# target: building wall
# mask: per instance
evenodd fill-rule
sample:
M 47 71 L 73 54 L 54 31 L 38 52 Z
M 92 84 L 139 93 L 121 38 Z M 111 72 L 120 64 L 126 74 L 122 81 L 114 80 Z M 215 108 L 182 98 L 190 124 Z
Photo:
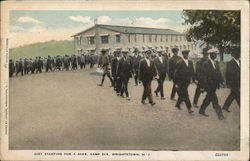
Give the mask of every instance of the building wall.
M 83 53 L 90 53 L 92 49 L 96 49 L 94 53 L 98 54 L 102 48 L 111 50 L 112 51 L 117 50 L 115 49 L 120 48 L 128 50 L 133 51 L 133 48 L 137 48 L 141 50 L 143 46 L 147 48 L 150 47 L 157 50 L 160 49 L 164 49 L 169 48 L 169 52 L 173 47 L 177 47 L 181 50 L 188 49 L 191 51 L 190 55 L 194 54 L 198 54 L 197 52 L 198 50 L 196 46 L 191 42 L 187 42 L 184 36 L 185 35 L 153 35 L 155 34 L 151 35 L 148 34 L 144 35 L 144 43 L 143 40 L 143 35 L 141 34 L 132 34 L 118 33 L 118 32 L 97 27 L 87 31 L 78 36 L 81 36 L 81 45 L 78 45 L 77 41 L 77 37 L 76 35 L 75 38 L 75 51 L 76 55 L 81 48 Z M 102 44 L 101 41 L 101 35 L 109 35 L 109 43 L 107 44 Z M 95 34 L 95 43 L 93 44 L 88 44 L 88 41 L 87 36 L 92 36 L 90 35 L 94 36 Z M 116 41 L 116 34 L 120 34 L 121 39 L 119 44 Z M 153 41 L 149 42 L 149 38 L 151 36 L 152 40 Z

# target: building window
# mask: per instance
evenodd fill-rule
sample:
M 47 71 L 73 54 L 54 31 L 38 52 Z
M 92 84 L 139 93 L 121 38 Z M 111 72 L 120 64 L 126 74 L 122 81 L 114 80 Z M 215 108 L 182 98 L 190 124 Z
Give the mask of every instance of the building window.
M 157 42 L 157 35 L 155 35 L 155 42 Z
M 121 39 L 120 35 L 116 35 L 116 43 L 120 43 L 120 39 Z
M 130 33 L 128 36 L 128 41 L 130 44 Z
M 94 37 L 87 37 L 88 41 L 88 44 L 94 44 L 95 43 L 94 38 Z
M 80 45 L 81 45 L 81 36 L 77 36 L 76 39 L 77 37 L 77 44 Z
M 184 50 L 186 50 L 186 45 L 183 45 Z
M 161 35 L 161 43 L 163 40 L 163 35 Z
M 178 35 L 175 36 L 175 41 L 178 41 Z
M 152 42 L 152 35 L 149 35 L 149 42 Z
M 166 34 L 166 42 L 168 42 L 168 36 Z
M 135 42 L 137 42 L 137 35 L 135 33 L 134 37 L 135 35 Z
M 141 35 L 143 36 L 143 42 L 145 42 L 145 35 Z
M 180 36 L 180 41 L 182 41 L 182 36 Z
M 189 51 L 190 47 L 190 46 L 188 45 L 187 47 Z
M 171 34 L 171 42 L 173 42 L 173 36 Z
M 104 44 L 110 43 L 109 42 L 108 36 L 101 36 L 101 42 Z

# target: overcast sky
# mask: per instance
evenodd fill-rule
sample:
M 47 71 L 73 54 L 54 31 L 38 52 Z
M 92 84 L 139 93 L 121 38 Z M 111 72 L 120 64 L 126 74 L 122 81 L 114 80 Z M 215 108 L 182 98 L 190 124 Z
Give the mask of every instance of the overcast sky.
M 92 26 L 94 23 L 94 19 L 97 19 L 98 24 L 122 25 L 129 26 L 151 27 L 172 29 L 181 32 L 183 32 L 187 27 L 182 25 L 181 11 L 119 11 L 53 11 L 32 11 L 10 11 L 10 25 L 11 47 L 16 47 L 22 45 L 39 42 L 43 42 L 53 40 L 72 40 L 71 34 L 72 35 L 85 29 Z

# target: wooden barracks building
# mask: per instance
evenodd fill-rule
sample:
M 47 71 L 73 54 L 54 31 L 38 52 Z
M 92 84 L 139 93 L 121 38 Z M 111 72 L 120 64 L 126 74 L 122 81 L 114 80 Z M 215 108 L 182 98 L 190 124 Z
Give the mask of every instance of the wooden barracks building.
M 185 38 L 184 34 L 170 29 L 148 28 L 141 27 L 121 26 L 95 24 L 94 26 L 76 34 L 71 37 L 74 37 L 75 53 L 78 54 L 86 53 L 93 54 L 99 54 L 101 49 L 106 49 L 111 52 L 117 49 L 125 49 L 131 51 L 135 48 L 138 48 L 139 50 L 143 50 L 151 48 L 158 50 L 165 50 L 169 49 L 169 51 L 174 47 L 178 47 L 180 50 L 189 49 L 191 55 L 197 54 L 197 49 L 196 45 L 192 42 L 188 42 Z

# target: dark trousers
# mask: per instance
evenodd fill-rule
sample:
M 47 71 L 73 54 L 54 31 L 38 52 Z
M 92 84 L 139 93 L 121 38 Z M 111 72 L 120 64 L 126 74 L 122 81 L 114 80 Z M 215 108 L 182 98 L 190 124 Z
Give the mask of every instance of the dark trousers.
M 240 89 L 238 88 L 231 88 L 231 91 L 226 100 L 223 106 L 223 108 L 228 110 L 230 106 L 234 99 L 235 100 L 236 100 L 240 108 Z
M 142 100 L 146 100 L 147 97 L 149 101 L 149 103 L 153 103 L 153 100 L 151 88 L 151 84 L 152 80 L 144 80 L 142 81 L 144 89 L 142 97 Z
M 184 101 L 188 110 L 191 109 L 191 103 L 189 98 L 188 89 L 189 84 L 178 84 L 178 87 L 177 92 L 178 96 L 179 96 L 177 101 L 176 103 L 176 107 L 180 107 L 180 104 Z
M 201 86 L 202 85 L 198 84 L 197 85 L 195 92 L 193 103 L 193 104 L 197 105 L 198 103 L 199 98 L 201 93 Z
M 126 97 L 129 97 L 128 89 L 128 85 L 129 77 L 127 78 L 123 78 L 121 79 L 122 81 L 121 96 L 123 96 L 123 94 L 125 91 Z
M 105 78 L 106 74 L 107 76 L 110 80 L 112 86 L 113 84 L 113 80 L 112 79 L 109 71 L 104 71 L 102 78 L 101 86 L 102 85 L 103 85 Z
M 135 85 L 138 85 L 138 69 L 133 70 L 136 72 L 134 73 L 135 75 L 134 74 Z
M 176 92 L 175 84 L 176 86 L 176 84 L 173 80 L 173 85 L 170 98 L 173 99 L 174 99 Z
M 205 98 L 203 102 L 199 111 L 201 113 L 205 113 L 206 108 L 207 108 L 210 103 L 211 101 L 213 106 L 213 107 L 216 112 L 218 116 L 219 117 L 223 115 L 221 108 L 218 102 L 218 99 L 216 93 L 216 88 L 209 88 L 207 91 L 206 97 Z
M 16 73 L 16 77 L 20 72 L 23 77 L 23 68 L 19 69 L 18 69 Z
M 157 79 L 158 85 L 156 90 L 155 91 L 156 93 L 160 92 L 161 97 L 164 97 L 164 89 L 163 91 L 164 88 L 163 87 L 164 81 L 166 77 L 166 76 L 164 73 L 159 75 L 159 79 Z
M 122 82 L 121 78 L 116 78 L 116 92 L 118 95 L 121 91 L 122 86 Z

